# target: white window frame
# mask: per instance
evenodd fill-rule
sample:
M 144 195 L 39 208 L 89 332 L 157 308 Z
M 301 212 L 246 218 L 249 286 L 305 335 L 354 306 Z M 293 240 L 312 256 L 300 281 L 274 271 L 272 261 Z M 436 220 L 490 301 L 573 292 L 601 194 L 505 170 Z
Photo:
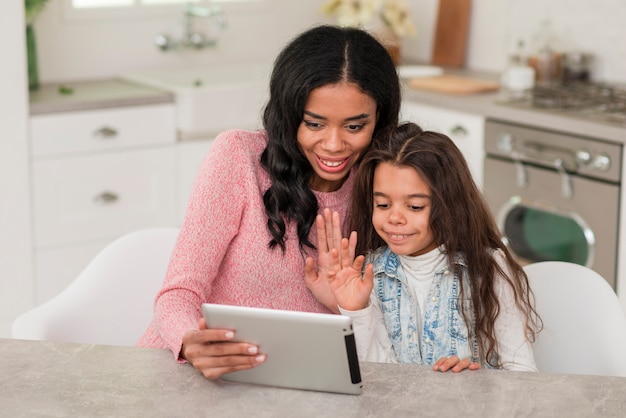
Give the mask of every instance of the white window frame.
M 151 18 L 164 18 L 175 16 L 183 11 L 186 2 L 170 4 L 142 5 L 136 0 L 134 5 L 113 7 L 83 8 L 74 8 L 72 4 L 72 0 L 63 0 L 63 9 L 62 11 L 64 19 L 72 21 L 89 20 L 107 20 L 116 19 L 131 20 Z M 272 9 L 274 5 L 274 0 L 211 0 L 209 3 L 218 4 L 223 8 L 227 15 L 232 13 L 237 14 L 243 14 L 265 12 Z M 193 0 L 199 5 L 206 4 L 207 0 Z

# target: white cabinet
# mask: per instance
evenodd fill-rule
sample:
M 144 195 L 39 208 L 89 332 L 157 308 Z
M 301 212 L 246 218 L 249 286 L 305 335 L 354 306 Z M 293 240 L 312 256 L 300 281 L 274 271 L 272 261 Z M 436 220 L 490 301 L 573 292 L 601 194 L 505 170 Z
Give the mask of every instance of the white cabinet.
M 423 129 L 437 131 L 445 134 L 451 138 L 464 155 L 476 183 L 482 190 L 484 174 L 484 132 L 485 118 L 479 115 L 455 111 L 408 101 L 402 104 L 400 121 L 413 121 L 420 125 Z
M 67 286 L 105 245 L 121 235 L 137 229 L 158 226 L 174 226 L 178 224 L 178 168 L 173 103 L 89 111 L 81 111 L 31 116 L 31 147 L 32 181 L 36 304 L 43 302 Z

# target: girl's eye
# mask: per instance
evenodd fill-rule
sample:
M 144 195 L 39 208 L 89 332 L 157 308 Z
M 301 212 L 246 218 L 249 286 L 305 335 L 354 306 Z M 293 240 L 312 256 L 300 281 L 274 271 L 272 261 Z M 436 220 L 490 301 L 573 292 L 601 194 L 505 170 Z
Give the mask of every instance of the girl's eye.
M 375 203 L 375 208 L 381 209 L 385 209 L 389 207 L 389 205 L 385 203 Z
M 408 207 L 413 211 L 419 211 L 424 209 L 424 206 L 418 206 L 412 205 Z

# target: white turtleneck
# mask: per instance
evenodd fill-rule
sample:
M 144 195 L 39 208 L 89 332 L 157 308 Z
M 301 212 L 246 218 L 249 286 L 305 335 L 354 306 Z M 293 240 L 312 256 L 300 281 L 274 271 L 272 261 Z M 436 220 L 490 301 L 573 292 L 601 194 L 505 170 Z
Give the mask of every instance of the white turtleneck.
M 436 271 L 444 268 L 447 264 L 446 256 L 441 252 L 441 248 L 435 248 L 429 252 L 418 256 L 408 256 L 402 255 L 398 256 L 406 277 L 409 288 L 407 290 L 414 296 L 418 309 L 416 313 L 417 325 L 419 340 L 422 341 L 423 327 L 423 323 L 425 316 L 425 310 L 428 296 L 434 277 Z

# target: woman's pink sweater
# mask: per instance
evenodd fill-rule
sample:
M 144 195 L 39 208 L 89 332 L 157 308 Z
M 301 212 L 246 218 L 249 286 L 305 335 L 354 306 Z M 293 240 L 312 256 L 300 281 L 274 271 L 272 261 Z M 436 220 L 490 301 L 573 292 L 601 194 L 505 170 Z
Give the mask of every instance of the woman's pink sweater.
M 263 195 L 270 185 L 270 178 L 258 160 L 268 141 L 265 131 L 252 132 L 237 130 L 225 131 L 217 137 L 199 169 L 186 215 L 161 289 L 155 299 L 153 321 L 136 345 L 145 347 L 168 348 L 179 358 L 183 335 L 190 330 L 198 329 L 198 322 L 202 315 L 201 306 L 203 302 L 314 312 L 330 312 L 319 303 L 305 286 L 303 269 L 306 255 L 316 256 L 316 251 L 309 250 L 303 255 L 298 244 L 296 225 L 291 221 L 287 225 L 285 254 L 278 248 L 271 250 L 267 247 L 271 237 L 267 229 L 267 219 L 263 202 Z M 339 191 L 328 193 L 315 192 L 320 210 L 326 207 L 339 212 L 344 220 L 349 205 L 354 175 L 350 176 Z M 314 226 L 309 236 L 312 243 L 317 244 L 316 232 Z

